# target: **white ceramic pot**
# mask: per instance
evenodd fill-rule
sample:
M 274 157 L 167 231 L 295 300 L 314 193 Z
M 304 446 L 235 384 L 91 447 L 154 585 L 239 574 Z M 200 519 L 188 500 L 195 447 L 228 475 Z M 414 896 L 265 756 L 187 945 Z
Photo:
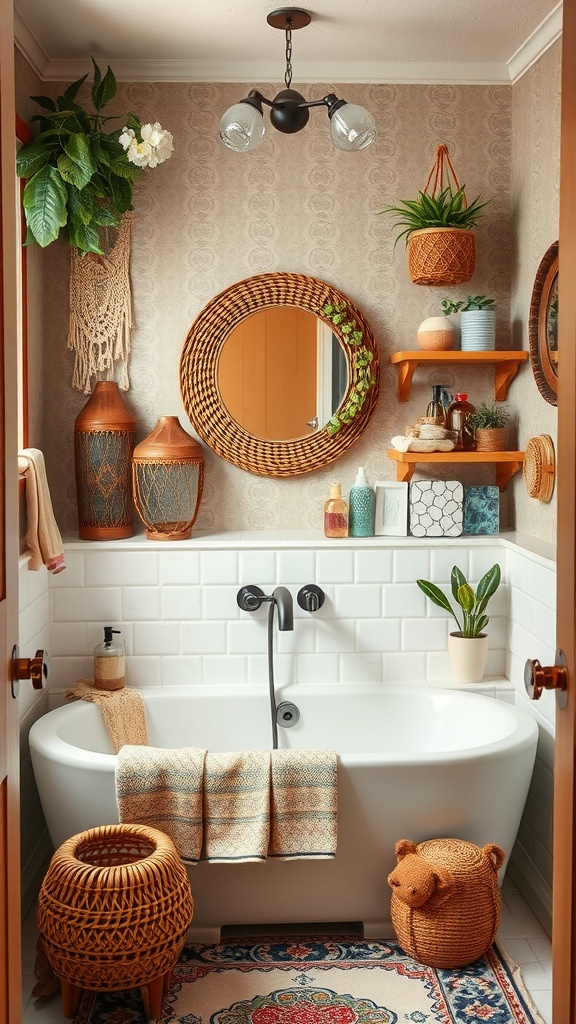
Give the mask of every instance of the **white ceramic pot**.
M 448 639 L 448 647 L 454 679 L 458 682 L 470 683 L 482 681 L 486 665 L 489 642 L 488 634 L 482 634 L 475 638 L 463 638 L 460 633 L 450 633 Z
M 483 310 L 470 310 L 461 313 L 460 331 L 461 335 L 461 351 L 495 350 L 495 312 L 492 308 Z
M 459 329 L 455 323 L 445 316 L 429 317 L 422 322 L 418 329 L 417 340 L 419 347 L 424 350 L 436 351 L 449 350 L 453 349 L 458 339 Z

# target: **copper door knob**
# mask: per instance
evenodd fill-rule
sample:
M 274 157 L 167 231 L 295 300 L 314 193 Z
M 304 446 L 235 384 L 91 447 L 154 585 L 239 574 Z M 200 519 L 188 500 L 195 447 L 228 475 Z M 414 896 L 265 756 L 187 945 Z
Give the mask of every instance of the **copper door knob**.
M 541 696 L 543 689 L 567 691 L 567 673 L 565 665 L 559 664 L 552 666 L 543 667 L 537 659 L 528 659 L 525 664 L 524 679 L 525 689 L 531 700 L 538 700 Z
M 12 678 L 14 682 L 26 680 L 31 680 L 34 689 L 42 689 L 48 677 L 49 667 L 49 658 L 47 652 L 41 649 L 38 649 L 34 658 L 21 658 L 14 656 L 12 662 Z M 17 648 L 15 653 L 17 656 Z

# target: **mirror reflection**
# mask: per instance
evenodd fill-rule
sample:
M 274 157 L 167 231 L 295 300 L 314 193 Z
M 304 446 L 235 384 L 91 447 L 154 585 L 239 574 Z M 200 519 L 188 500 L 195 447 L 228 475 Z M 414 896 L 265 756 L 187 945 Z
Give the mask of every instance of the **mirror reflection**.
M 546 339 L 548 354 L 553 371 L 557 376 L 558 370 L 558 276 L 557 272 L 554 276 L 550 291 L 546 313 Z
M 340 406 L 348 386 L 348 363 L 343 347 L 331 327 L 308 310 L 287 306 L 273 306 L 256 312 L 244 320 L 228 335 L 219 356 L 217 376 L 219 393 L 228 412 L 250 435 L 267 440 L 280 441 L 310 436 L 323 427 Z

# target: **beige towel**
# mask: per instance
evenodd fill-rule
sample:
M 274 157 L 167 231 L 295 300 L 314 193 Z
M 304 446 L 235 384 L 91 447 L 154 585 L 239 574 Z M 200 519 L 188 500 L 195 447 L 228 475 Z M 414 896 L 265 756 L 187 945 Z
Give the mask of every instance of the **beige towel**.
M 204 781 L 204 859 L 211 862 L 230 863 L 262 861 L 266 859 L 269 841 L 270 752 L 262 749 L 236 753 L 208 753 L 206 757 Z
M 269 857 L 286 860 L 299 859 L 328 859 L 335 856 L 337 841 L 337 756 L 333 751 L 321 750 L 276 750 L 271 753 L 271 834 L 269 850 Z
M 62 539 L 54 517 L 51 499 L 47 481 L 44 457 L 42 452 L 35 448 L 27 448 L 18 453 L 18 473 L 24 476 L 26 488 L 27 532 L 26 542 L 32 556 L 27 567 L 31 570 L 38 571 L 43 563 L 51 573 L 57 573 L 66 568 L 65 563 Z
M 159 829 L 171 838 L 183 860 L 193 864 L 200 858 L 202 847 L 202 791 L 205 751 L 197 748 L 165 749 L 161 748 L 125 745 L 118 753 L 116 772 L 116 790 L 120 822 L 141 824 Z
M 69 702 L 80 699 L 96 703 L 100 706 L 105 724 L 109 732 L 116 754 L 124 744 L 148 745 L 148 736 L 144 701 L 141 692 L 133 687 L 126 687 L 113 691 L 106 691 L 96 688 L 92 682 L 81 678 L 65 695 L 65 700 Z

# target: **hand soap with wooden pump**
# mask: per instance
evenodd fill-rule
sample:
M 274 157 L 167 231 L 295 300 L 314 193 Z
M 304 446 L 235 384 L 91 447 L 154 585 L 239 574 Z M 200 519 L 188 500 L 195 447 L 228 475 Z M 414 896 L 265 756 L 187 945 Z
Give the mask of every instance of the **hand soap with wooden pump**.
M 111 691 L 123 688 L 125 684 L 125 663 L 124 640 L 114 641 L 113 634 L 120 635 L 120 631 L 114 629 L 110 626 L 104 626 L 104 641 L 94 647 L 94 684 L 97 689 Z

